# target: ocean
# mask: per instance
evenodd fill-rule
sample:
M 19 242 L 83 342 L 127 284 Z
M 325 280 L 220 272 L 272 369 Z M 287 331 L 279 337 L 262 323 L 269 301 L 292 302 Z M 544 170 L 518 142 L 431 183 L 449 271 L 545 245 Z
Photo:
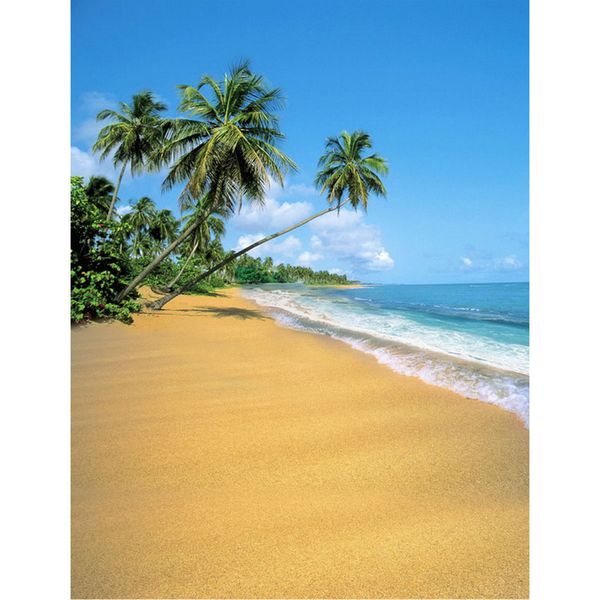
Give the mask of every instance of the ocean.
M 333 337 L 375 357 L 379 362 L 400 373 L 418 377 L 428 383 L 447 388 L 467 397 L 494 404 L 515 413 L 528 425 L 529 415 L 529 283 L 494 283 L 486 284 L 393 285 L 377 285 L 359 288 L 308 287 L 300 284 L 277 285 L 269 284 L 243 287 L 242 294 L 264 307 L 283 325 Z

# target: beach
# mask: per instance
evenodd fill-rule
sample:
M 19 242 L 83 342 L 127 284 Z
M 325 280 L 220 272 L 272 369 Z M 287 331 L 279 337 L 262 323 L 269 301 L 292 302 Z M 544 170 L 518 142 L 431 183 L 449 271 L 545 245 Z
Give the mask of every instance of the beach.
M 207 296 L 179 296 L 161 312 L 135 315 L 134 324 L 94 323 L 72 329 L 72 596 L 76 598 L 528 598 L 528 430 L 514 413 L 401 375 L 336 339 L 284 328 L 233 288 Z

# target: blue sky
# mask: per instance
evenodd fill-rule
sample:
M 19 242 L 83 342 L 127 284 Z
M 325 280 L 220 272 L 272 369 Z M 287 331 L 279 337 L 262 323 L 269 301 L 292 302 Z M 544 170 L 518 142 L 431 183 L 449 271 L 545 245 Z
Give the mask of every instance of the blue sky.
M 367 215 L 344 213 L 298 230 L 264 251 L 280 261 L 338 270 L 363 281 L 401 283 L 527 281 L 529 276 L 528 237 L 528 103 L 528 4 L 525 0 L 282 1 L 72 0 L 72 174 L 115 176 L 111 164 L 99 163 L 90 150 L 98 130 L 94 114 L 117 100 L 129 101 L 133 93 L 150 88 L 177 114 L 177 84 L 196 84 L 204 73 L 220 78 L 230 65 L 244 58 L 273 85 L 282 88 L 288 101 L 280 119 L 286 138 L 283 148 L 299 165 L 299 172 L 289 177 L 285 189 L 272 189 L 264 211 L 246 210 L 229 222 L 224 246 L 233 248 L 325 206 L 312 184 L 325 138 L 343 130 L 364 129 L 372 135 L 375 150 L 389 160 L 388 199 L 373 198 Z M 177 211 L 177 191 L 162 194 L 158 174 L 125 179 L 120 194 L 123 206 L 145 194 L 162 206 Z

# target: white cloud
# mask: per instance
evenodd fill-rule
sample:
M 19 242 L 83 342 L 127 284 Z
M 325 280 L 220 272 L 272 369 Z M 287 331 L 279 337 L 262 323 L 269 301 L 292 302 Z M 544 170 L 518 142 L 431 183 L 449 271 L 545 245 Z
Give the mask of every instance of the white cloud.
M 122 216 L 129 213 L 133 209 L 133 205 L 127 204 L 125 205 L 119 206 L 115 208 L 116 213 L 120 216 Z
M 257 204 L 250 205 L 246 203 L 240 212 L 232 217 L 232 224 L 240 229 L 252 232 L 265 231 L 276 231 L 289 226 L 307 217 L 312 211 L 314 206 L 309 202 L 280 202 L 274 197 L 269 195 L 262 206 Z
M 510 255 L 496 260 L 494 264 L 495 268 L 499 270 L 512 270 L 521 268 L 522 264 L 514 255 Z
M 86 146 L 90 146 L 96 141 L 99 131 L 109 122 L 105 121 L 97 121 L 96 116 L 102 109 L 113 109 L 117 108 L 117 102 L 113 96 L 97 92 L 88 92 L 81 95 L 79 105 L 81 112 L 89 116 L 74 127 L 72 132 L 74 140 L 80 142 Z
M 514 255 L 510 255 L 498 258 L 493 258 L 489 253 L 479 251 L 476 256 L 468 257 L 460 257 L 460 270 L 464 271 L 477 272 L 510 271 L 519 269 L 524 266 L 519 259 Z
M 100 162 L 93 154 L 86 152 L 75 146 L 71 146 L 71 174 L 88 178 L 93 175 L 102 175 L 114 181 L 116 178 L 116 173 L 111 161 L 107 160 Z
M 88 118 L 83 121 L 77 126 L 73 128 L 73 136 L 74 140 L 84 143 L 87 145 L 92 146 L 97 139 L 100 131 L 108 122 L 98 121 L 94 118 Z
M 380 231 L 376 226 L 364 223 L 364 214 L 342 208 L 339 213 L 333 212 L 323 216 L 311 223 L 310 228 L 314 232 L 310 242 L 312 248 L 328 258 L 340 260 L 349 264 L 352 271 L 360 272 L 369 271 L 382 271 L 391 269 L 395 266 L 393 259 L 383 245 Z
M 367 269 L 374 271 L 388 270 L 394 267 L 394 261 L 386 249 L 382 249 L 373 256 L 368 259 L 367 265 Z
M 296 236 L 289 236 L 281 242 L 270 242 L 250 252 L 252 256 L 259 257 L 272 256 L 275 261 L 279 260 L 299 265 L 320 268 L 339 273 L 384 271 L 394 268 L 394 261 L 382 243 L 380 229 L 364 222 L 364 214 L 342 208 L 339 212 L 335 211 L 322 216 L 310 223 L 310 250 L 301 250 L 302 244 Z M 265 231 L 272 232 L 289 226 L 309 216 L 318 210 L 311 201 L 319 193 L 313 188 L 303 184 L 295 184 L 284 188 L 271 181 L 271 187 L 263 206 L 246 204 L 242 210 L 231 219 L 232 225 L 243 233 L 238 237 L 237 250 L 262 238 Z
M 90 113 L 96 114 L 102 110 L 108 108 L 112 109 L 116 108 L 117 104 L 115 97 L 109 94 L 95 91 L 81 93 L 80 100 L 80 105 L 83 111 Z
M 314 187 L 303 184 L 293 184 L 284 188 L 280 188 L 280 194 L 284 193 L 287 195 L 316 197 L 320 194 Z
M 297 259 L 297 263 L 303 266 L 309 266 L 313 263 L 318 261 L 322 259 L 323 257 L 321 254 L 308 251 L 304 251 L 299 255 Z
M 248 254 L 254 257 L 263 257 L 271 256 L 275 262 L 285 259 L 289 260 L 293 258 L 302 247 L 302 243 L 296 236 L 290 235 L 283 238 L 281 241 L 273 240 L 262 245 L 250 251 Z M 255 234 L 248 234 L 239 236 L 235 250 L 239 250 L 259 240 L 265 236 L 262 232 Z

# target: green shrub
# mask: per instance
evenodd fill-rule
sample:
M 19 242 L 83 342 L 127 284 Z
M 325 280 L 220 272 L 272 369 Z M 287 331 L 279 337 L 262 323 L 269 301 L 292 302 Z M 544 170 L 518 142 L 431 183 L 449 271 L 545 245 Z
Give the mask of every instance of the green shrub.
M 136 294 L 131 295 L 119 304 L 112 303 L 112 299 L 126 286 L 132 275 L 132 266 L 127 254 L 125 240 L 128 234 L 127 226 L 117 221 L 106 222 L 106 215 L 87 198 L 82 177 L 71 177 L 71 321 L 75 323 L 91 319 L 112 318 L 125 322 L 132 322 L 131 314 L 140 310 L 141 306 L 135 300 Z

